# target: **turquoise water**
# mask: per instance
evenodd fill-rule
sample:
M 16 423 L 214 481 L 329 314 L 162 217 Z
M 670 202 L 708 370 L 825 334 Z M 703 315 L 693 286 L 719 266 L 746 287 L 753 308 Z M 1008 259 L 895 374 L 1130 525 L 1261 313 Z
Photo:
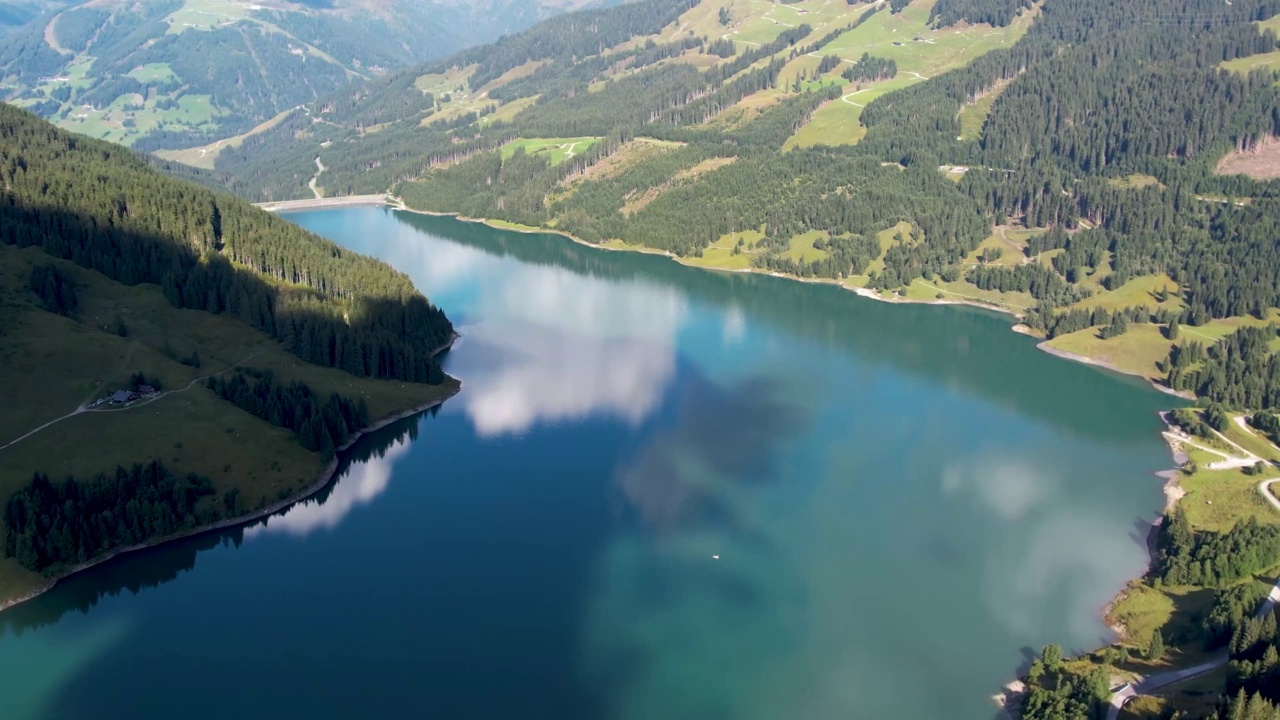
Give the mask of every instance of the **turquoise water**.
M 872 718 L 989 720 L 996 712 L 990 697 L 1045 642 L 1085 650 L 1109 639 L 1099 609 L 1146 562 L 1141 537 L 1163 501 L 1157 471 L 1171 464 L 1155 414 L 1169 399 L 1135 381 L 1052 357 L 1008 329 L 1009 319 L 972 308 L 887 305 L 829 286 L 684 268 L 664 258 L 593 250 L 554 236 L 524 235 L 376 207 L 289 214 L 292 221 L 396 265 L 453 318 L 463 336 L 445 364 L 464 391 L 433 414 L 395 424 L 359 443 L 336 483 L 319 497 L 248 528 L 195 538 L 108 563 L 0 616 L 0 718 L 359 717 L 679 719 Z

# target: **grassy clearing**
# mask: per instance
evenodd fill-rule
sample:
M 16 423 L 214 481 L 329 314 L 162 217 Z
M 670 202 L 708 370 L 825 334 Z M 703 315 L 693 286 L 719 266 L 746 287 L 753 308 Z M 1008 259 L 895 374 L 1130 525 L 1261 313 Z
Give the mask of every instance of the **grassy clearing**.
M 438 98 L 445 94 L 465 93 L 467 89 L 467 82 L 477 69 L 478 65 L 471 65 L 461 68 L 451 68 L 442 73 L 429 74 L 418 77 L 415 81 L 415 86 L 424 93 L 430 93 Z
M 797 147 L 808 147 L 816 145 L 830 145 L 855 144 L 865 136 L 867 130 L 860 122 L 862 108 L 845 101 L 838 99 L 824 103 L 815 111 L 810 121 L 788 139 L 783 148 L 784 151 Z
M 529 97 L 520 98 L 508 103 L 501 105 L 496 111 L 481 119 L 482 122 L 510 122 L 521 112 L 536 103 L 540 95 L 534 95 Z
M 38 470 L 57 478 L 70 474 L 85 477 L 156 458 L 178 473 L 194 472 L 212 478 L 219 494 L 236 487 L 251 508 L 289 496 L 314 481 L 321 468 L 319 456 L 303 449 L 290 433 L 243 412 L 191 381 L 239 363 L 272 370 L 283 380 L 305 382 L 323 396 L 333 392 L 366 399 L 372 417 L 383 417 L 443 396 L 454 388 L 359 379 L 340 371 L 308 365 L 285 353 L 273 340 L 225 316 L 172 308 L 154 285 L 127 287 L 65 262 L 52 260 L 37 250 L 0 246 L 0 303 L 6 339 L 0 353 L 0 446 L 74 410 L 83 402 L 124 387 L 129 375 L 138 371 L 159 379 L 169 395 L 123 410 L 86 412 L 64 419 L 0 452 L 0 500 L 26 484 Z M 25 285 L 33 264 L 55 264 L 78 284 L 81 314 L 74 320 L 37 310 Z M 0 561 L 0 597 L 20 594 L 38 586 L 43 579 L 10 561 Z M 199 353 L 201 368 L 187 367 L 172 358 L 188 356 Z M 108 331 L 119 319 L 128 327 L 128 338 Z
M 826 240 L 830 236 L 826 231 L 812 230 L 790 238 L 786 257 L 797 262 L 808 262 L 825 259 L 828 255 L 826 251 L 815 248 L 814 243 L 819 240 Z
M 1255 431 L 1243 429 L 1234 422 L 1222 434 L 1241 447 L 1259 457 L 1273 461 L 1280 461 L 1280 449 L 1261 434 Z
M 1141 276 L 1131 280 L 1115 290 L 1099 292 L 1072 306 L 1092 309 L 1098 307 L 1112 310 L 1141 305 L 1155 310 L 1167 308 L 1180 308 L 1183 304 L 1177 295 L 1178 285 L 1166 275 L 1162 273 L 1157 275 Z M 1159 293 L 1162 288 L 1170 292 L 1164 302 L 1159 301 Z
M 485 84 L 477 92 L 483 96 L 492 90 L 505 85 L 510 82 L 530 76 L 540 68 L 552 62 L 551 60 L 531 60 L 509 70 Z
M 924 302 L 957 302 L 964 301 L 982 303 L 1017 312 L 1024 312 L 1035 304 L 1034 298 L 1027 293 L 1015 292 L 1006 293 L 992 290 L 982 290 L 973 285 L 963 281 L 945 282 L 937 277 L 931 282 L 918 277 L 907 289 L 906 294 L 900 296 L 906 299 Z
M 1270 524 L 1280 523 L 1280 513 L 1268 504 L 1256 488 L 1260 478 L 1253 476 L 1248 476 L 1239 470 L 1214 470 L 1201 469 L 1192 475 L 1183 477 L 1180 484 L 1188 492 L 1179 503 L 1193 526 L 1199 530 L 1226 531 L 1245 518 L 1252 517 L 1263 523 Z M 1221 457 L 1188 447 L 1188 454 L 1200 469 Z
M 1271 309 L 1262 320 L 1251 316 L 1236 317 L 1221 319 L 1216 319 L 1200 326 L 1182 326 L 1181 332 L 1186 334 L 1189 339 L 1193 339 L 1208 343 L 1215 342 L 1243 327 L 1250 326 L 1265 326 L 1273 323 L 1280 322 L 1280 310 Z
M 851 86 L 839 103 L 847 108 L 830 103 L 814 115 L 813 119 L 788 141 L 787 147 L 855 143 L 866 133 L 860 122 L 861 108 L 885 93 L 917 83 L 942 72 L 962 66 L 986 52 L 1011 45 L 1027 31 L 1035 13 L 1025 13 L 1008 28 L 994 29 L 985 24 L 936 30 L 927 25 L 931 2 L 915 2 L 898 14 L 880 12 L 858 27 L 841 35 L 818 51 L 817 55 L 833 55 L 853 63 L 864 53 L 895 60 L 899 68 L 898 77 L 868 86 Z M 975 139 L 999 91 L 995 90 L 961 112 L 962 138 Z M 782 76 L 787 81 L 800 70 L 813 70 L 803 60 L 812 60 L 815 68 L 819 58 L 809 57 L 791 60 Z M 864 10 L 861 6 L 831 21 L 835 25 L 850 22 Z M 842 64 L 813 86 L 837 77 L 844 68 Z M 796 6 L 777 6 L 804 9 L 801 4 Z
M 168 63 L 152 63 L 137 67 L 126 74 L 144 83 L 161 83 L 170 81 L 176 79 L 176 75 Z
M 244 4 L 230 0 L 186 0 L 183 6 L 164 19 L 169 25 L 167 34 L 175 34 L 194 29 L 201 30 L 210 30 L 220 25 L 247 17 L 248 7 Z
M 1167 638 L 1193 633 L 1201 618 L 1209 613 L 1217 593 L 1212 589 L 1189 587 L 1168 587 L 1157 589 L 1135 582 L 1128 588 L 1109 614 L 1109 621 L 1120 623 L 1124 628 L 1123 644 L 1137 651 L 1132 662 L 1122 667 L 1143 672 L 1155 668 L 1166 668 L 1192 664 L 1205 658 L 1208 654 L 1200 646 L 1173 647 L 1161 661 L 1154 663 L 1141 658 L 1139 652 L 1148 646 L 1154 633 L 1159 631 Z
M 1099 339 L 1099 328 L 1089 328 L 1073 333 L 1058 336 L 1047 342 L 1048 346 L 1055 349 L 1092 358 L 1105 363 L 1120 371 L 1134 374 L 1153 379 L 1163 377 L 1156 366 L 1157 362 L 1166 358 L 1172 343 L 1164 337 L 1162 327 L 1150 324 L 1134 324 L 1125 334 L 1106 340 Z
M 526 154 L 547 158 L 553 166 L 561 163 L 578 153 L 584 151 L 602 139 L 598 137 L 580 137 L 576 138 L 543 138 L 517 139 L 508 143 L 501 148 L 502 159 L 508 159 L 519 149 L 523 149 Z
M 533 226 L 496 219 L 486 219 L 484 223 L 496 228 L 524 232 L 544 232 L 544 229 Z
M 1003 81 L 974 101 L 965 105 L 961 110 L 958 117 L 961 125 L 960 139 L 968 141 L 979 140 L 986 119 L 995 101 L 1008 85 L 1010 81 Z
M 752 249 L 765 235 L 759 231 L 743 231 L 722 236 L 713 244 L 704 250 L 701 257 L 689 257 L 681 260 L 690 265 L 707 268 L 731 270 L 748 270 L 751 266 L 751 258 L 755 254 Z M 741 251 L 735 255 L 734 250 L 740 240 L 744 241 Z
M 1231 72 L 1246 75 L 1254 70 L 1267 69 L 1280 71 L 1280 50 L 1243 57 L 1221 63 L 1218 67 Z
M 1107 181 L 1110 186 L 1120 188 L 1139 189 L 1151 186 L 1156 186 L 1164 190 L 1164 185 L 1156 178 L 1150 175 L 1134 173 L 1120 178 L 1112 178 Z
M 987 24 L 969 25 L 940 29 L 929 28 L 928 19 L 933 2 L 912 2 L 898 14 L 881 11 L 855 29 L 843 34 L 820 50 L 819 54 L 832 54 L 854 61 L 864 53 L 897 61 L 900 75 L 920 74 L 931 77 L 947 70 L 956 68 L 991 50 L 1012 45 L 1028 30 L 1038 10 L 1021 14 L 1008 28 L 993 28 Z
M 207 169 L 213 169 L 219 153 L 224 149 L 230 147 L 239 147 L 246 139 L 275 127 L 300 109 L 293 108 L 283 112 L 243 134 L 198 147 L 179 150 L 161 150 L 153 153 L 160 157 L 195 167 Z
M 978 264 L 982 256 L 989 251 L 997 251 L 1001 253 L 1000 257 L 990 264 L 999 266 L 1014 267 L 1021 264 L 1025 258 L 1026 238 L 1021 235 L 1010 232 L 1007 228 L 997 227 L 991 236 L 985 239 L 966 259 L 966 263 L 972 265 Z

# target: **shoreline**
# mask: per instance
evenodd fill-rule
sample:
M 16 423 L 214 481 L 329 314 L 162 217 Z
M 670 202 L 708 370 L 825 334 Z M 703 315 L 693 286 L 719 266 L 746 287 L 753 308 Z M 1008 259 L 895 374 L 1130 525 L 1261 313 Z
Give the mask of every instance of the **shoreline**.
M 1162 385 L 1152 378 L 1141 374 L 1123 370 L 1106 361 L 1052 347 L 1048 345 L 1049 340 L 1045 340 L 1035 345 L 1038 349 L 1055 356 L 1084 364 L 1102 368 L 1119 374 L 1142 379 L 1155 389 L 1167 395 L 1187 400 L 1195 400 L 1194 396 L 1182 391 L 1175 390 L 1169 387 Z M 1024 334 L 1031 334 L 1019 329 L 1015 325 L 1015 331 Z
M 286 499 L 277 501 L 246 515 L 225 519 L 209 525 L 199 526 L 151 541 L 114 550 L 107 554 L 67 569 L 48 579 L 45 584 L 19 597 L 0 601 L 0 613 L 35 598 L 55 588 L 59 582 L 126 554 L 154 548 L 179 540 L 253 523 L 313 497 L 332 481 L 347 451 L 365 436 L 396 422 L 425 412 L 444 403 L 461 392 L 462 384 L 459 379 L 457 387 L 445 396 L 384 417 L 359 430 L 338 448 L 333 458 L 321 471 L 315 480 L 298 493 Z M 461 336 L 455 333 L 450 341 L 434 351 L 433 356 L 450 348 Z
M 1155 472 L 1154 476 L 1163 479 L 1162 491 L 1165 497 L 1164 508 L 1152 520 L 1144 542 L 1147 558 L 1147 568 L 1142 574 L 1125 581 L 1123 585 L 1099 611 L 1099 617 L 1105 626 L 1116 635 L 1116 641 L 1123 641 L 1128 631 L 1125 625 L 1112 617 L 1114 610 L 1130 591 L 1150 573 L 1157 557 L 1156 543 L 1158 530 L 1165 514 L 1172 510 L 1187 492 L 1180 486 L 1181 470 L 1187 459 L 1176 438 L 1171 432 L 1172 427 L 1164 410 L 1156 413 L 1166 427 L 1160 434 L 1170 451 L 1175 467 Z M 1001 717 L 1016 720 L 1021 717 L 1021 704 L 1026 689 L 1022 676 L 1016 676 L 991 697 Z M 1095 650 L 1086 651 L 1084 655 L 1092 654 Z M 1109 643 L 1098 648 L 1106 647 L 1115 643 Z
M 754 268 L 734 269 L 708 267 L 691 263 L 668 251 L 639 247 L 613 247 L 587 242 L 565 231 L 551 228 L 519 227 L 505 226 L 487 218 L 473 218 L 454 212 L 441 212 L 409 208 L 400 197 L 387 195 L 380 204 L 401 211 L 436 217 L 451 217 L 463 222 L 479 223 L 498 230 L 530 234 L 552 234 L 561 236 L 575 243 L 601 250 L 631 252 L 664 256 L 686 267 L 719 272 L 760 274 L 801 282 L 833 285 L 867 299 L 894 304 L 939 305 L 965 305 L 1012 316 L 1017 321 L 1010 328 L 1014 333 L 1040 338 L 1021 322 L 1023 314 L 1004 306 L 969 300 L 920 300 L 903 298 L 895 295 L 887 297 L 867 287 L 851 287 L 835 279 L 798 277 Z M 1163 491 L 1166 499 L 1164 509 L 1152 519 L 1152 528 L 1146 539 L 1148 570 L 1126 582 L 1099 611 L 1099 619 L 1119 637 L 1123 637 L 1126 630 L 1123 625 L 1112 621 L 1110 614 L 1134 584 L 1145 577 L 1154 559 L 1152 540 L 1165 512 L 1171 510 L 1185 493 L 1179 486 L 1178 469 L 1182 466 L 1180 449 L 1163 433 L 1176 467 L 1154 473 L 1165 480 Z M 1151 377 L 1121 369 L 1103 360 L 1058 349 L 1048 345 L 1048 340 L 1042 340 L 1034 346 L 1039 350 L 1059 358 L 1096 367 L 1129 377 L 1140 378 L 1159 392 L 1183 399 L 1195 399 L 1187 393 L 1163 386 Z M 1017 717 L 1016 701 L 1022 679 L 1016 677 L 992 698 L 1003 713 L 1011 717 Z M 310 207 L 342 206 L 341 202 L 328 205 L 315 205 Z M 1160 413 L 1161 421 L 1168 425 L 1163 413 Z M 322 201 L 296 201 L 303 204 Z
M 864 287 L 852 287 L 835 279 L 825 278 L 806 278 L 753 268 L 735 269 L 710 267 L 691 263 L 671 252 L 638 246 L 614 247 L 587 242 L 565 231 L 552 228 L 509 227 L 487 218 L 474 218 L 457 213 L 421 210 L 408 207 L 401 198 L 388 194 L 379 205 L 406 212 L 436 217 L 451 217 L 463 222 L 483 224 L 494 229 L 527 234 L 551 234 L 563 237 L 577 244 L 601 250 L 664 256 L 683 266 L 706 271 L 730 273 L 751 273 L 805 283 L 832 285 L 867 299 L 885 303 L 933 306 L 968 306 L 1011 316 L 1018 321 L 1010 327 L 1011 331 L 1037 339 L 1042 338 L 1021 322 L 1025 315 L 1006 306 L 965 299 L 923 300 L 903 298 L 896 295 L 887 297 L 874 290 Z M 1195 400 L 1193 395 L 1164 386 L 1149 376 L 1119 368 L 1106 361 L 1058 349 L 1048 345 L 1048 340 L 1040 339 L 1035 348 L 1060 358 L 1100 368 L 1122 375 L 1140 379 L 1162 393 L 1186 400 Z M 321 202 L 304 200 L 297 203 Z M 332 207 L 341 207 L 341 203 L 334 203 Z

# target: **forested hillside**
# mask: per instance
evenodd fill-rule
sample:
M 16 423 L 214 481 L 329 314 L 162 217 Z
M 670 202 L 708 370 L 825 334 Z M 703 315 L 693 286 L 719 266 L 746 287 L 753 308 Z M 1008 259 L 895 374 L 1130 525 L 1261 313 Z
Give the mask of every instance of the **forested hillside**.
M 303 197 L 321 159 L 317 184 L 329 195 L 394 192 L 412 206 L 562 230 L 587 242 L 654 247 L 710 267 L 763 269 L 823 278 L 886 295 L 985 302 L 1016 312 L 1054 347 L 1226 401 L 1242 396 L 1184 364 L 1169 378 L 1179 345 L 1193 340 L 1209 346 L 1243 326 L 1265 327 L 1280 316 L 1280 182 L 1280 88 L 1277 84 L 1277 0 L 1105 3 L 1094 0 L 921 0 L 883 4 L 751 3 L 740 0 L 645 0 L 631 6 L 562 16 L 490 46 L 338 93 L 309 106 L 310 111 L 221 154 L 217 166 L 262 200 Z M 1268 353 L 1250 366 L 1251 382 L 1269 383 Z M 1222 174 L 1237 166 L 1253 175 Z
M 374 260 L 345 252 L 333 244 L 240 201 L 163 176 L 125 148 L 73 136 L 10 106 L 0 106 L 0 173 L 6 188 L 0 211 L 0 242 L 21 247 L 33 246 L 128 285 L 157 284 L 173 306 L 226 314 L 275 338 L 302 360 L 364 376 L 439 383 L 442 375 L 430 354 L 453 334 L 447 318 L 416 291 L 407 277 Z
M 291 498 L 314 483 L 324 465 L 370 422 L 455 393 L 458 384 L 443 374 L 434 356 L 454 338 L 451 323 L 403 275 L 378 261 L 354 254 L 240 200 L 162 174 L 129 149 L 67 133 L 22 110 L 0 104 L 0 406 L 0 498 L 5 559 L 0 561 L 0 604 L 40 585 L 42 573 L 52 575 L 110 552 L 243 515 Z
M 379 77 L 394 69 L 440 57 L 523 28 L 553 13 L 587 4 L 588 0 L 496 0 L 468 4 L 451 0 L 374 2 L 364 0 L 313 2 L 226 0 L 147 0 L 143 2 L 64 0 L 33 0 L 27 3 L 0 4 L 0 28 L 10 21 L 0 53 L 0 100 L 17 102 L 69 129 L 150 150 L 192 148 L 238 135 L 352 81 Z

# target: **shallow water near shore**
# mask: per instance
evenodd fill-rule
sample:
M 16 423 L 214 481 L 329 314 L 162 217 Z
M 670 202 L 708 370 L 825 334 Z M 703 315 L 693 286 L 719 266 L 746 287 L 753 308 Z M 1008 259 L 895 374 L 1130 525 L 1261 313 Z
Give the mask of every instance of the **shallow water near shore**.
M 1042 353 L 1003 316 L 973 308 L 889 305 L 830 286 L 688 268 L 661 257 L 594 250 L 553 235 L 523 234 L 375 206 L 284 214 L 298 224 L 398 267 L 451 316 L 463 337 L 444 362 L 465 388 L 435 412 L 394 424 L 360 441 L 330 489 L 265 521 L 123 557 L 65 581 L 45 595 L 0 614 L 0 719 L 354 717 L 673 719 L 871 718 L 989 720 L 997 713 L 990 697 L 1045 642 L 1085 651 L 1111 638 L 1098 613 L 1111 596 L 1145 567 L 1144 534 L 1164 502 L 1157 471 L 1172 465 L 1155 411 L 1176 402 L 1140 382 Z

